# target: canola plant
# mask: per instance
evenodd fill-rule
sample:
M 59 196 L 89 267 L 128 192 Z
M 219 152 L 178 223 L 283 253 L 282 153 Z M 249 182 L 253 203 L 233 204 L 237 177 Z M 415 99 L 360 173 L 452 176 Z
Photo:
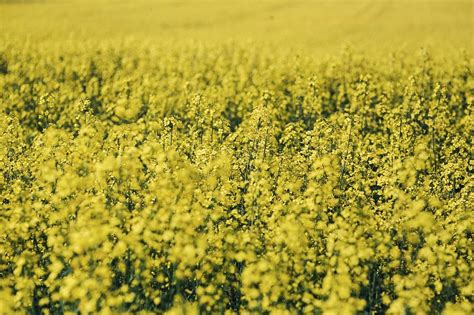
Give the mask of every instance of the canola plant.
M 127 313 L 356 314 L 471 314 L 473 310 L 473 167 L 472 158 L 474 83 L 471 49 L 443 54 L 422 50 L 414 54 L 401 51 L 378 57 L 346 49 L 323 59 L 246 43 L 146 43 L 139 41 L 46 41 L 35 43 L 10 37 L 0 47 L 0 314 L 108 314 Z

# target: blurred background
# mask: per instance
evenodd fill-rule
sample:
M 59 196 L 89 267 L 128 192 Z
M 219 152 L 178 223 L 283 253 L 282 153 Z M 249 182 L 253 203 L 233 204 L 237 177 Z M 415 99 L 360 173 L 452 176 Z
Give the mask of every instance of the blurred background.
M 384 51 L 399 48 L 411 49 L 426 46 L 431 49 L 473 49 L 473 0 L 259 0 L 35 0 L 0 0 L 0 33 L 4 36 L 25 36 L 32 40 L 80 38 L 89 39 L 131 38 L 155 41 L 179 41 L 196 40 L 205 42 L 238 41 L 244 40 L 273 43 L 283 48 L 294 47 L 328 52 L 347 44 L 362 49 Z

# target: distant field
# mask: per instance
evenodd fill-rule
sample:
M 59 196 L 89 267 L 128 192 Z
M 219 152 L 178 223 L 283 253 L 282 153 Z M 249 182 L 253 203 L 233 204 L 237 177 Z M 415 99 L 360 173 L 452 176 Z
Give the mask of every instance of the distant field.
M 207 41 L 226 40 L 252 40 L 304 47 L 319 51 L 327 49 L 337 49 L 346 44 L 379 50 L 396 47 L 418 48 L 424 45 L 431 47 L 472 47 L 473 31 L 473 1 L 426 1 L 375 0 L 317 1 L 299 0 L 285 1 L 279 0 L 257 1 L 217 1 L 213 0 L 159 1 L 144 0 L 128 1 L 46 1 L 24 1 L 2 0 L 0 4 L 0 30 L 3 34 L 61 38 L 80 37 L 90 38 L 131 37 L 159 40 L 183 40 L 194 39 Z

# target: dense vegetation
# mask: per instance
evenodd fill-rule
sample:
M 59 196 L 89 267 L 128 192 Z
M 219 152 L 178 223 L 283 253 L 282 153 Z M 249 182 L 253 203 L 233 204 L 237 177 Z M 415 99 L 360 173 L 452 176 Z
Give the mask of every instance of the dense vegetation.
M 421 314 L 425 313 L 472 314 L 473 297 L 473 169 L 472 158 L 474 84 L 472 50 L 444 53 L 420 50 L 415 53 L 399 51 L 377 57 L 346 48 L 325 58 L 283 50 L 266 43 L 260 45 L 240 42 L 145 42 L 137 40 L 47 40 L 37 43 L 10 34 L 0 47 L 0 314 L 129 313 L 272 313 L 339 314 L 370 313 Z
M 279 309 L 313 311 L 343 308 L 347 312 L 409 309 L 413 312 L 438 311 L 448 306 L 470 311 L 472 300 L 472 191 L 472 72 L 466 56 L 459 55 L 455 63 L 436 63 L 425 53 L 417 57 L 392 58 L 378 65 L 348 52 L 319 63 L 306 59 L 272 55 L 234 46 L 193 48 L 121 46 L 69 47 L 62 50 L 12 49 L 3 53 L 1 84 L 2 96 L 1 177 L 2 205 L 2 308 L 17 309 L 94 312 L 98 310 L 167 310 L 179 297 L 209 311 L 237 310 L 264 311 Z

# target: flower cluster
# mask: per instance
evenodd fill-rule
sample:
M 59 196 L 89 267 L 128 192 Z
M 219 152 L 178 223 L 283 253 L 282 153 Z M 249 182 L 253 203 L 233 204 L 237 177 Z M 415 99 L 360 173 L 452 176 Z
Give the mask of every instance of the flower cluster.
M 319 61 L 242 45 L 142 45 L 138 43 L 68 43 L 62 46 L 12 44 L 0 52 L 0 313 L 112 313 L 124 312 L 221 313 L 227 312 L 252 313 L 435 313 L 443 311 L 473 313 L 473 174 L 472 153 L 474 82 L 471 55 L 439 56 L 402 54 L 371 59 L 348 52 Z

